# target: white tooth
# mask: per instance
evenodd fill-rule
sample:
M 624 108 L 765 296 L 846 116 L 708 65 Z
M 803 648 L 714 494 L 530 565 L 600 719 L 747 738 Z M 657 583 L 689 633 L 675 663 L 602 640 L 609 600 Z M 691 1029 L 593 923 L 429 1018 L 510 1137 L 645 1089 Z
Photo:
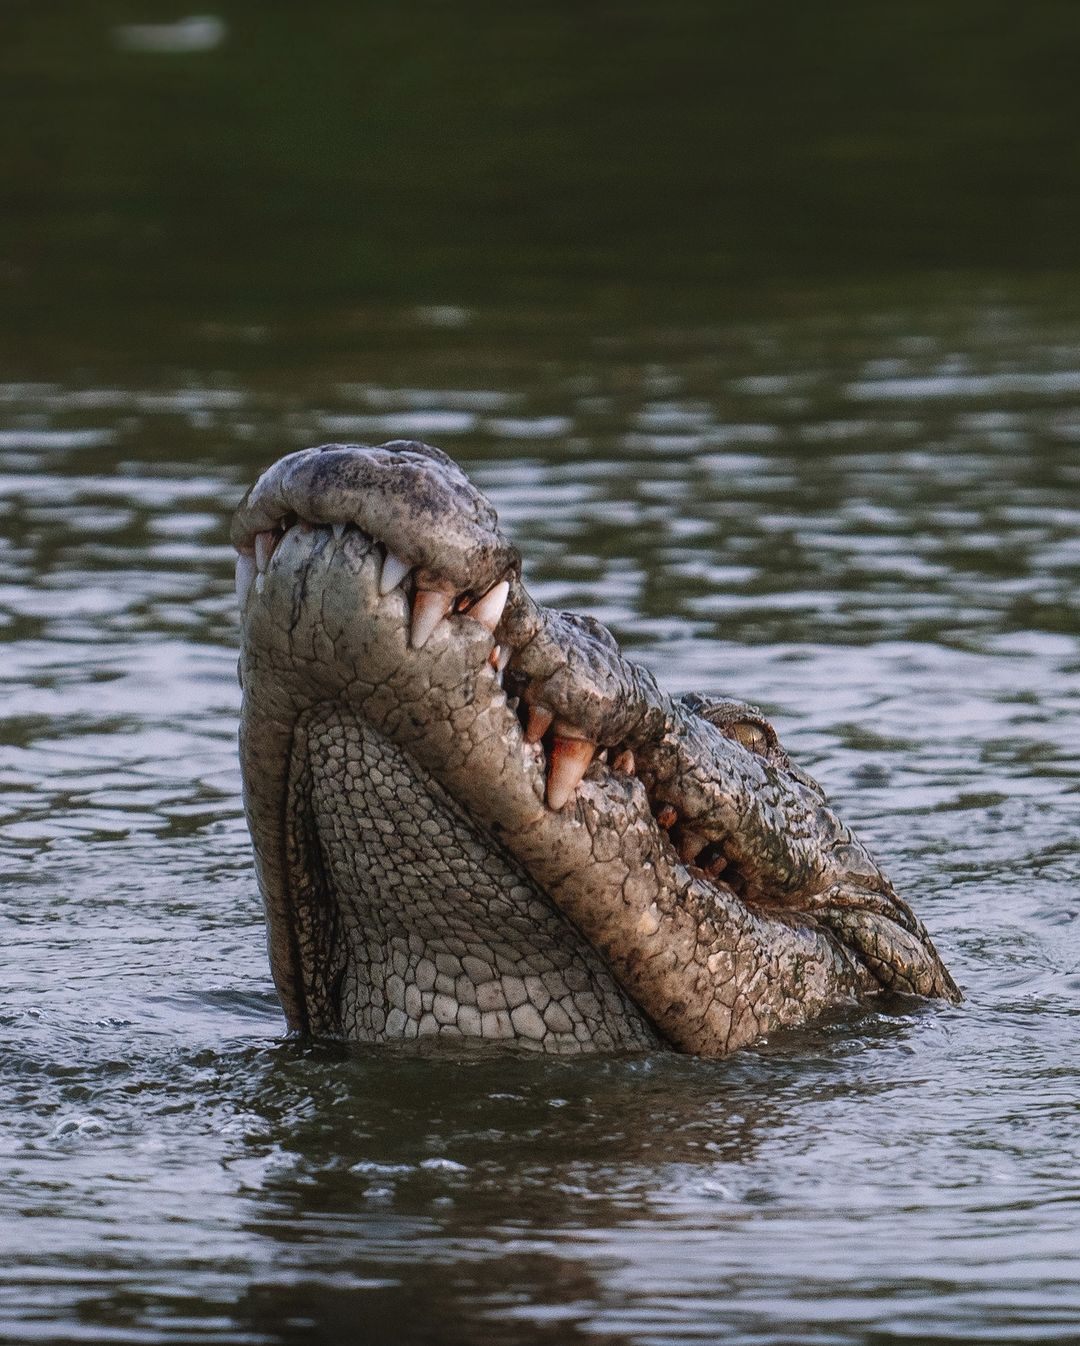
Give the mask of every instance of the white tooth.
M 337 542 L 341 542 L 347 525 L 344 523 L 333 523 L 332 528 L 333 536 Z
M 497 672 L 501 674 L 506 669 L 512 654 L 512 648 L 508 645 L 501 648 L 497 658 L 496 667 Z
M 548 805 L 554 810 L 560 810 L 575 792 L 592 760 L 596 745 L 588 740 L 576 738 L 562 738 L 557 736 L 554 741 L 550 757 L 546 797 Z
M 529 743 L 539 742 L 550 727 L 554 719 L 554 713 L 540 704 L 529 706 L 528 711 L 528 721 L 525 733 L 525 740 Z
M 256 574 L 255 583 L 255 587 L 256 593 L 261 595 L 263 593 L 265 586 L 265 577 L 264 573 L 260 572 Z
M 449 612 L 454 602 L 454 595 L 442 591 L 422 590 L 418 589 L 414 597 L 410 638 L 410 644 L 413 649 L 419 649 L 425 644 L 432 633 Z
M 411 568 L 407 563 L 387 549 L 379 584 L 379 594 L 385 596 L 400 584 L 408 574 Z
M 273 532 L 264 531 L 256 534 L 254 541 L 255 558 L 258 571 L 262 573 L 266 570 L 274 548 L 275 536 Z
M 244 608 L 249 591 L 257 573 L 255 561 L 252 557 L 241 553 L 237 558 L 235 576 L 235 588 L 237 600 L 241 610 Z
M 509 581 L 503 581 L 494 586 L 466 611 L 464 615 L 484 625 L 490 632 L 494 633 L 505 607 L 509 591 Z

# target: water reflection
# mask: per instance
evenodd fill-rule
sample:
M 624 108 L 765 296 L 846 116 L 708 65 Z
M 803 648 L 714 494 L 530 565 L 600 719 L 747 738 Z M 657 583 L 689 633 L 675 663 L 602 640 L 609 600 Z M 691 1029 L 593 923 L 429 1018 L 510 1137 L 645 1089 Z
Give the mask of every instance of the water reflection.
M 1075 794 L 1080 748 L 1076 711 L 1080 333 L 1056 314 L 982 307 L 959 297 L 939 310 L 597 333 L 571 316 L 508 351 L 501 314 L 472 311 L 465 325 L 383 314 L 384 344 L 350 347 L 314 364 L 292 355 L 289 334 L 263 330 L 243 370 L 213 361 L 169 380 L 12 381 L 0 387 L 0 722 L 0 938 L 10 952 L 0 1015 L 4 1216 L 18 1235 L 1 1275 L 3 1329 L 21 1338 L 270 1342 L 322 1339 L 694 1341 L 1067 1340 L 1080 1311 L 1075 1274 L 1080 1198 L 1066 1165 L 1077 1092 L 1067 1064 L 1078 1048 Z M 248 481 L 280 452 L 330 437 L 424 433 L 460 457 L 495 501 L 540 598 L 599 614 L 668 687 L 739 693 L 762 704 L 919 907 L 969 996 L 957 1011 L 892 1005 L 788 1035 L 726 1063 L 657 1058 L 564 1063 L 302 1050 L 274 1043 L 281 1021 L 268 979 L 236 770 L 235 620 L 227 516 Z

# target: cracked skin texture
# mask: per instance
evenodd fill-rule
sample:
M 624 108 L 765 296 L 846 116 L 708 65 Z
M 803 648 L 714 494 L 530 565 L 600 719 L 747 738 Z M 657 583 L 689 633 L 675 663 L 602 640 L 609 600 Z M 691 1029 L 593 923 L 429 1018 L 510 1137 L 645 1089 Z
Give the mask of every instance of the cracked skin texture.
M 447 455 L 422 444 L 400 441 L 380 446 L 329 445 L 288 455 L 262 475 L 236 513 L 232 536 L 251 579 L 258 533 L 265 541 L 257 582 L 240 586 L 243 618 L 241 754 L 247 812 L 266 911 L 271 967 L 290 1028 L 305 1034 L 378 1042 L 424 1039 L 506 1043 L 551 1053 L 657 1047 L 716 1056 L 883 990 L 954 1000 L 959 995 L 923 927 L 861 844 L 832 812 L 819 786 L 790 762 L 767 721 L 742 703 L 668 697 L 596 621 L 536 605 L 521 582 L 519 554 L 499 531 L 494 510 Z M 554 732 L 605 747 L 561 809 L 545 801 Z M 459 600 L 419 649 L 410 647 L 411 609 L 419 589 L 438 590 Z M 503 579 L 510 589 L 494 634 L 466 609 Z M 383 595 L 379 581 L 387 550 L 410 567 L 407 579 Z M 541 707 L 556 724 L 539 743 L 526 740 L 528 707 Z

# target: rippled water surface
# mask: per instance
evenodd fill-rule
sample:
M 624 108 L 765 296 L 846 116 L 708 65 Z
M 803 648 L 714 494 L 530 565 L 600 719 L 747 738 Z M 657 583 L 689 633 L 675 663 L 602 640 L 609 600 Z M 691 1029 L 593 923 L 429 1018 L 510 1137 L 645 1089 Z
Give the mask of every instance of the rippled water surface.
M 0 1330 L 8 1340 L 263 1343 L 312 1341 L 849 1343 L 1080 1341 L 1078 782 L 1080 778 L 1080 325 L 1049 307 L 967 294 L 927 306 L 628 330 L 548 311 L 393 310 L 344 319 L 325 360 L 290 360 L 287 337 L 259 329 L 215 330 L 204 359 L 136 383 L 127 369 L 0 384 L 0 931 L 5 985 L 0 1001 Z M 405 1059 L 391 1051 L 306 1050 L 287 1041 L 267 969 L 235 756 L 237 628 L 226 523 L 247 482 L 281 452 L 313 442 L 419 436 L 455 454 L 494 500 L 539 598 L 599 615 L 668 688 L 728 692 L 762 704 L 924 917 L 968 998 L 963 1006 L 850 1014 L 727 1059 Z

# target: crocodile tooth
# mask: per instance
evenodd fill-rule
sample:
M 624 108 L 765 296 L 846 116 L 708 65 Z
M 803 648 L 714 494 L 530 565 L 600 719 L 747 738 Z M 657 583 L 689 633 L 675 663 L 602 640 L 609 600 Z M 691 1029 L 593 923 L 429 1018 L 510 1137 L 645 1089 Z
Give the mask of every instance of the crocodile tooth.
M 343 538 L 347 524 L 343 522 L 331 524 L 333 535 L 336 541 L 340 543 Z
M 379 585 L 379 592 L 383 597 L 390 592 L 400 584 L 408 574 L 411 568 L 408 564 L 388 549 L 383 564 Z
M 493 634 L 503 613 L 509 592 L 509 581 L 502 581 L 494 586 L 476 602 L 466 610 L 464 615 L 482 624 Z
M 454 595 L 445 591 L 417 589 L 413 602 L 410 644 L 413 649 L 419 649 L 425 644 L 432 633 L 449 612 L 454 602 Z
M 275 547 L 277 538 L 275 533 L 271 531 L 264 531 L 256 533 L 254 540 L 254 546 L 256 565 L 259 572 L 265 572 Z
M 239 606 L 243 610 L 248 594 L 257 574 L 257 569 L 255 561 L 251 556 L 241 553 L 237 558 L 235 576 L 235 587 L 236 595 Z
M 548 805 L 554 810 L 560 810 L 575 792 L 592 760 L 596 744 L 590 740 L 579 738 L 565 738 L 556 736 L 552 747 L 546 797 Z
M 501 655 L 501 647 L 496 643 L 488 656 L 487 663 L 498 672 L 498 666 Z
M 257 572 L 255 579 L 255 587 L 256 593 L 261 595 L 264 591 L 265 585 L 265 574 L 262 572 Z
M 496 667 L 498 673 L 502 674 L 505 670 L 510 660 L 513 651 L 511 646 L 508 645 L 504 647 L 498 647 L 499 651 L 497 656 Z
M 525 736 L 526 742 L 531 743 L 539 742 L 554 720 L 553 712 L 541 705 L 530 705 Z
M 630 775 L 634 775 L 636 770 L 636 764 L 633 752 L 629 749 L 627 749 L 617 755 L 612 765 L 613 771 L 620 774 Z

